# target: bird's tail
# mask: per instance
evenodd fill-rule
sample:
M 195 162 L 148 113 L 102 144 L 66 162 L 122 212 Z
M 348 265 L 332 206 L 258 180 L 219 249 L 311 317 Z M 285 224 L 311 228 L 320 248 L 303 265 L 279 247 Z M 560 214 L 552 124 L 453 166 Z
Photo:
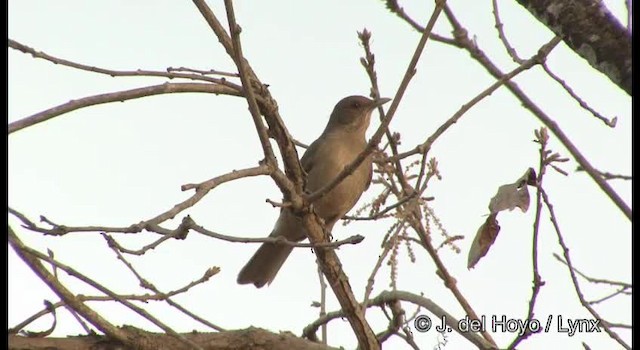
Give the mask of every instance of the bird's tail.
M 237 280 L 238 284 L 247 284 L 252 283 L 258 288 L 271 283 L 286 260 L 292 251 L 293 247 L 285 244 L 273 243 L 263 243 L 239 273 Z M 290 241 L 298 242 L 306 238 L 300 219 L 296 217 L 287 210 L 283 208 L 270 236 L 273 238 L 282 237 Z
M 246 284 L 253 283 L 257 288 L 261 288 L 266 284 L 270 284 L 273 280 L 281 267 L 292 251 L 293 247 L 282 244 L 267 243 L 263 243 L 240 272 L 237 278 L 238 284 Z

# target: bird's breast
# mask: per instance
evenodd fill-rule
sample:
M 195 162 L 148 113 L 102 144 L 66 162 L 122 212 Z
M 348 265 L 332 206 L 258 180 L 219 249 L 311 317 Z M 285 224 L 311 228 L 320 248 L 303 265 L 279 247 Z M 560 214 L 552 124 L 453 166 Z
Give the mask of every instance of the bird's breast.
M 316 211 L 324 220 L 338 219 L 347 213 L 357 202 L 369 182 L 371 174 L 371 157 L 369 156 L 348 176 L 339 184 L 313 204 Z M 350 143 L 340 142 L 340 140 L 328 140 L 323 146 L 318 149 L 314 159 L 314 165 L 307 177 L 307 190 L 313 193 L 335 179 L 345 167 L 351 163 L 366 146 L 366 142 Z

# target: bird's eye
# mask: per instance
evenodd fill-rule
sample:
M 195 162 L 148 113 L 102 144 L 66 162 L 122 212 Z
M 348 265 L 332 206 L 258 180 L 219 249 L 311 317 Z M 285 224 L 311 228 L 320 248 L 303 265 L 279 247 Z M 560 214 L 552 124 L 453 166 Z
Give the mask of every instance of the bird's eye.
M 351 106 L 352 108 L 357 109 L 361 107 L 360 103 L 358 102 L 353 102 Z

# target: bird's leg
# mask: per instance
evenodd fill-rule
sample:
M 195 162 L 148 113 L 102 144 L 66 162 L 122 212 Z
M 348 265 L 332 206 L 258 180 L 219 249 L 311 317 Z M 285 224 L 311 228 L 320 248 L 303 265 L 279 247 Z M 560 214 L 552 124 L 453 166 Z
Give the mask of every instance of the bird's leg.
M 322 226 L 323 227 L 323 231 L 326 238 L 327 236 L 327 241 L 329 242 L 333 241 L 333 238 L 332 233 L 329 229 L 325 227 L 324 222 Z

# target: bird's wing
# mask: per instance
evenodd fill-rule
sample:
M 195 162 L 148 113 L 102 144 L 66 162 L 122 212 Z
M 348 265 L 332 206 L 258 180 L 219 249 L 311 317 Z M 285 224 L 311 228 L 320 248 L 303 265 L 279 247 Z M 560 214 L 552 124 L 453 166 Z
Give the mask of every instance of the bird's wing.
M 372 181 L 373 171 L 373 163 L 369 169 L 369 174 L 367 182 L 365 186 L 365 192 L 368 189 Z
M 307 174 L 310 172 L 313 167 L 314 163 L 314 158 L 318 148 L 319 142 L 317 142 L 321 139 L 318 139 L 312 143 L 307 149 L 303 155 L 300 161 L 303 168 Z

